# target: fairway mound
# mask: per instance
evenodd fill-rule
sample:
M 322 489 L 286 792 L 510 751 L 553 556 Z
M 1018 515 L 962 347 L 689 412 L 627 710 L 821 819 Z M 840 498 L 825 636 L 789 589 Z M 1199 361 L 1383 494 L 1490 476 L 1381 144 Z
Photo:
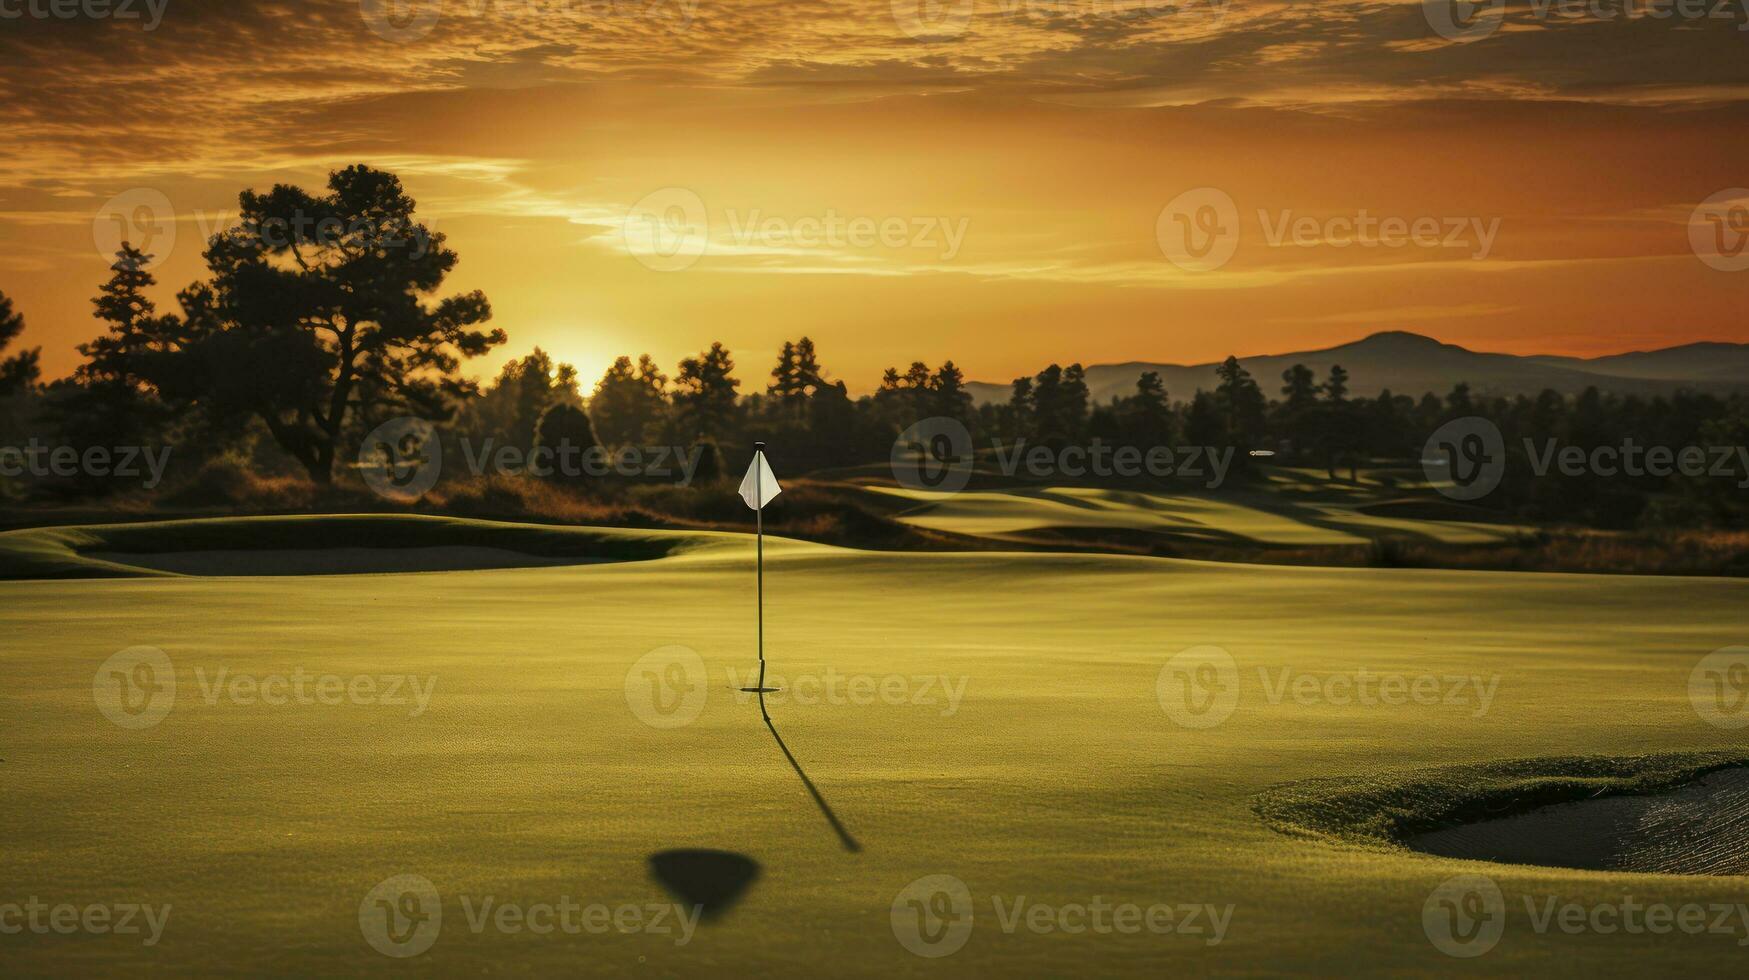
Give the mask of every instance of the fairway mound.
M 1547 758 L 1445 767 L 1391 775 L 1310 780 L 1276 786 L 1257 796 L 1253 808 L 1269 827 L 1286 834 L 1375 849 L 1411 850 L 1445 857 L 1571 868 L 1690 874 L 1749 874 L 1749 757 L 1741 753 L 1682 753 L 1624 758 Z
M 733 534 L 533 525 L 414 515 L 341 515 L 213 519 L 22 530 L 0 534 L 0 579 L 116 578 L 173 575 L 224 576 L 314 575 L 446 571 L 538 567 L 655 560 L 686 553 L 737 547 L 743 537 Z
M 577 556 L 542 556 L 499 548 L 481 547 L 441 546 L 435 547 L 226 550 L 183 551 L 136 554 L 113 552 L 85 552 L 86 557 L 110 563 L 180 575 L 209 576 L 292 576 L 403 573 L 545 567 L 600 563 L 610 559 Z

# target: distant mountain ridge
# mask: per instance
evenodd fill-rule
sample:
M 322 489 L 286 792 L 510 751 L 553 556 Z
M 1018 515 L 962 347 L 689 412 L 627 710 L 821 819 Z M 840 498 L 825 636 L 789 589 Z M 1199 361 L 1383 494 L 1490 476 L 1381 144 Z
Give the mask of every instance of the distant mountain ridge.
M 1297 363 L 1307 365 L 1322 382 L 1332 365 L 1341 364 L 1349 373 L 1352 397 L 1375 397 L 1384 389 L 1418 398 L 1426 393 L 1446 394 L 1460 381 L 1480 395 L 1533 395 L 1547 389 L 1574 395 L 1594 386 L 1608 393 L 1650 396 L 1685 389 L 1718 393 L 1749 390 L 1749 344 L 1706 342 L 1591 358 L 1478 352 L 1407 331 L 1384 331 L 1347 344 L 1320 350 L 1239 358 L 1270 398 L 1277 397 L 1282 373 Z M 1089 366 L 1085 371 L 1091 397 L 1097 404 L 1131 394 L 1143 372 L 1158 372 L 1174 402 L 1187 399 L 1198 390 L 1214 390 L 1216 362 L 1194 365 L 1135 362 Z M 966 386 L 978 403 L 1007 401 L 1011 385 L 972 381 Z

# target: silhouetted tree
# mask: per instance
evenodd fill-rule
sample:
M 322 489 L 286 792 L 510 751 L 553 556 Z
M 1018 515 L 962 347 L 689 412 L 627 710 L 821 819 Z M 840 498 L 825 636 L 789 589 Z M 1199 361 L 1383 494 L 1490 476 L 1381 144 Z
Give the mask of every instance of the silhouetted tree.
M 739 381 L 732 376 L 734 364 L 729 352 L 719 341 L 698 357 L 682 359 L 675 381 L 674 401 L 679 424 L 684 432 L 718 441 L 732 430 L 735 418 Z
M 526 450 L 533 447 L 536 426 L 541 415 L 550 405 L 560 402 L 581 405 L 576 368 L 569 364 L 557 363 L 541 348 L 537 347 L 527 356 L 507 362 L 498 375 L 477 398 L 472 399 L 458 418 L 455 428 L 477 440 L 489 439 Z
M 656 427 L 666 406 L 665 389 L 668 380 L 648 354 L 643 354 L 634 368 L 629 357 L 619 356 L 597 384 L 589 403 L 589 412 L 598 436 L 607 447 L 620 447 L 640 442 Z
M 1158 373 L 1149 371 L 1141 375 L 1137 382 L 1136 393 L 1118 404 L 1118 418 L 1126 441 L 1131 445 L 1145 449 L 1172 445 L 1175 437 L 1175 420 L 1163 382 Z
M 1215 399 L 1224 421 L 1228 444 L 1244 450 L 1254 447 L 1264 440 L 1266 401 L 1257 383 L 1234 356 L 1230 356 L 1216 370 L 1220 382 L 1215 392 Z
M 5 397 L 23 390 L 35 384 L 39 377 L 40 348 L 19 352 L 11 357 L 0 360 L 0 397 Z M 23 333 L 25 322 L 23 316 L 14 310 L 12 300 L 0 292 L 0 354 Z
M 1333 404 L 1340 405 L 1346 402 L 1349 389 L 1349 374 L 1341 365 L 1332 365 L 1327 380 L 1323 386 L 1324 392 L 1328 401 Z
M 547 463 L 553 467 L 549 477 L 556 481 L 577 484 L 585 483 L 590 477 L 584 466 L 585 455 L 596 449 L 599 444 L 588 416 L 582 409 L 572 404 L 562 402 L 549 406 L 537 422 L 534 447 L 548 457 Z
M 479 291 L 427 303 L 459 260 L 443 238 L 415 219 L 415 204 L 392 174 L 357 165 L 330 174 L 327 194 L 318 195 L 284 184 L 264 193 L 242 192 L 238 225 L 213 237 L 205 254 L 212 280 L 183 293 L 191 344 L 173 360 L 193 359 L 200 369 L 197 381 L 177 394 L 216 403 L 225 411 L 255 414 L 317 483 L 328 483 L 350 423 L 366 424 L 395 413 L 448 420 L 460 399 L 477 391 L 476 385 L 456 374 L 462 359 L 483 355 L 506 340 L 503 331 L 476 329 L 491 318 L 489 303 Z
M 965 390 L 963 373 L 951 359 L 941 365 L 930 381 L 932 412 L 937 416 L 955 419 L 963 424 L 969 423 L 973 416 L 973 401 L 971 395 Z

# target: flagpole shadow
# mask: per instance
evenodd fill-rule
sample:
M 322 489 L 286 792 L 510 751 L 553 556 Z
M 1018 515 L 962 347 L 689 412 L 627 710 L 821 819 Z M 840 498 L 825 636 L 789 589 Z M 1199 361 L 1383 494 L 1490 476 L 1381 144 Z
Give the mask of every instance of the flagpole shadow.
M 765 715 L 764 720 L 778 746 L 794 769 L 846 850 L 851 853 L 859 853 L 861 849 L 859 842 L 848 832 L 833 810 L 799 764 L 777 731 L 769 716 Z

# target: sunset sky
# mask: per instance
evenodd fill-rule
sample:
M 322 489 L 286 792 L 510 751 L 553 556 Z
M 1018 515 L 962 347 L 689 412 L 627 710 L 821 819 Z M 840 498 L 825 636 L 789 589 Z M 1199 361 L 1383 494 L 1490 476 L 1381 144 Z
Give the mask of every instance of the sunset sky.
M 666 367 L 718 339 L 735 351 L 745 389 L 760 388 L 781 340 L 811 334 L 830 373 L 866 391 L 888 364 L 955 359 L 975 380 L 1004 381 L 1052 362 L 1193 361 L 1328 346 L 1384 329 L 1409 329 L 1484 350 L 1593 354 L 1706 340 L 1749 341 L 1749 273 L 1698 258 L 1690 238 L 1701 202 L 1749 199 L 1749 36 L 1740 3 L 1697 5 L 1730 19 L 1659 17 L 1671 4 L 1510 5 L 1503 15 L 1483 4 L 1457 41 L 1433 28 L 1441 13 L 1417 0 L 1387 2 L 907 0 L 447 0 L 443 4 L 365 0 L 131 0 L 137 19 L 37 16 L 51 0 L 0 0 L 0 285 L 14 300 L 52 378 L 75 366 L 74 346 L 97 333 L 89 300 L 105 276 L 118 208 L 160 257 L 161 301 L 200 275 L 202 239 L 234 216 L 238 191 L 287 181 L 318 190 L 329 170 L 357 162 L 395 171 L 462 258 L 450 290 L 484 289 L 511 344 L 469 369 L 482 374 L 538 345 L 595 378 L 615 354 L 650 352 Z M 1236 253 L 1217 269 L 1173 262 L 1176 200 L 1199 228 L 1223 195 L 1238 213 Z M 1347 244 L 1343 229 L 1360 214 L 1438 225 L 1438 243 Z M 1305 217 L 1313 232 L 1272 241 L 1276 230 Z

